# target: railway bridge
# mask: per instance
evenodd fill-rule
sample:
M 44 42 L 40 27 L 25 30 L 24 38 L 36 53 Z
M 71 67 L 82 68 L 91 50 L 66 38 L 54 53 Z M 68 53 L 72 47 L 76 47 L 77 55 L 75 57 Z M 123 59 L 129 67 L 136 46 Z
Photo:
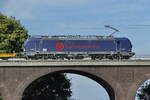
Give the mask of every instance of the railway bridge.
M 59 72 L 70 73 L 74 73 L 89 77 L 90 78 L 94 80 L 103 86 L 107 91 L 109 95 L 111 100 L 135 100 L 136 91 L 140 86 L 144 82 L 150 78 L 150 60 L 136 60 L 116 61 L 109 61 L 105 60 L 101 61 L 87 61 L 89 60 L 81 61 L 53 61 L 49 60 L 45 61 L 27 61 L 21 60 L 23 61 L 17 60 L 11 60 L 9 61 L 0 61 L 0 92 L 4 100 L 21 100 L 23 93 L 27 86 L 29 86 L 32 82 L 33 81 L 42 76 L 51 73 Z M 96 94 L 99 95 L 99 93 Z

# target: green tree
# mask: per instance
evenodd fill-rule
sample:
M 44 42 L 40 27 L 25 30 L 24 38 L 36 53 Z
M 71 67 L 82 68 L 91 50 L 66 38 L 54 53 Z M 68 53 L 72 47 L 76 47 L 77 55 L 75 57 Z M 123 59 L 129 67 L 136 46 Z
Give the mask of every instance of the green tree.
M 15 19 L 14 17 L 8 17 L 2 14 L 0 14 L 0 52 L 18 52 L 22 51 L 22 45 L 24 42 L 28 37 L 28 32 L 25 28 L 25 27 L 21 25 L 20 21 Z
M 23 94 L 23 96 L 22 100 L 69 100 L 69 97 L 71 97 L 72 92 L 70 88 L 71 84 L 69 79 L 67 79 L 65 74 L 57 73 L 55 74 L 49 74 L 40 78 L 36 80 L 28 86 L 25 90 Z
M 150 100 L 150 86 L 149 82 L 147 83 L 146 83 L 140 87 L 140 88 L 137 93 L 137 96 L 138 100 Z

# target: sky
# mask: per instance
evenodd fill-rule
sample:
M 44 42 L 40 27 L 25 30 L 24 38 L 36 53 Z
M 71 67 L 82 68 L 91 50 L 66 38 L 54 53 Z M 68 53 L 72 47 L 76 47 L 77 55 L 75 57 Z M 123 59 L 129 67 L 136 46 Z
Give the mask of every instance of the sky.
M 150 8 L 149 3 L 150 5 L 150 0 L 0 0 L 0 12 L 8 16 L 12 16 L 17 18 L 15 19 L 21 20 L 21 23 L 24 25 L 31 35 L 42 35 L 40 34 L 49 35 L 101 35 L 108 36 L 112 31 L 112 30 L 104 28 L 104 25 L 110 25 L 120 30 L 121 31 L 117 33 L 113 36 L 120 37 L 127 37 L 131 40 L 133 47 L 133 51 L 137 54 L 150 54 L 150 45 L 149 41 L 150 33 L 150 14 L 149 12 Z
M 110 100 L 109 96 L 105 89 L 103 87 L 93 80 L 87 77 L 75 74 L 73 74 L 69 73 L 68 75 L 67 73 L 67 78 L 70 79 L 72 92 L 73 93 L 71 98 L 77 100 Z

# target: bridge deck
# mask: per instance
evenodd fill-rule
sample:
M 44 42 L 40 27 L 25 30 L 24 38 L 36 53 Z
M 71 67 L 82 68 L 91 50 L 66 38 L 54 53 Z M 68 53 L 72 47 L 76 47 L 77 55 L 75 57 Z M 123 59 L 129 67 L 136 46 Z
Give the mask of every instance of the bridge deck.
M 109 60 L 100 60 L 102 61 L 96 60 L 98 61 L 90 60 L 69 60 L 71 61 L 65 60 L 48 60 L 44 61 L 40 60 L 34 60 L 30 61 L 24 60 L 10 60 L 8 61 L 0 61 L 0 67 L 11 66 L 16 66 L 20 67 L 25 66 L 36 66 L 34 67 L 38 66 L 36 67 L 41 66 L 123 66 L 127 65 L 132 66 L 141 66 L 145 65 L 146 66 L 150 65 L 150 60 L 121 60 L 119 61 L 115 60 L 117 61 Z

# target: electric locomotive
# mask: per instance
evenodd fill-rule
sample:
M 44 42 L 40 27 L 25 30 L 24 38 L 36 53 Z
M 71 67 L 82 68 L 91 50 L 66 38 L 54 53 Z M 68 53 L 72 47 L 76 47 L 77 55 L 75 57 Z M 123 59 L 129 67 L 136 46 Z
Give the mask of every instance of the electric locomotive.
M 28 60 L 28 58 L 39 59 L 79 59 L 90 58 L 94 60 L 97 59 L 128 59 L 134 55 L 134 52 L 132 52 L 132 45 L 129 39 L 125 37 L 121 37 L 105 36 L 82 36 L 78 35 L 74 36 L 68 35 L 70 36 L 61 35 L 59 36 L 49 36 L 51 37 L 45 36 L 35 36 L 28 38 L 25 42 L 23 46 L 24 50 L 24 55 Z

